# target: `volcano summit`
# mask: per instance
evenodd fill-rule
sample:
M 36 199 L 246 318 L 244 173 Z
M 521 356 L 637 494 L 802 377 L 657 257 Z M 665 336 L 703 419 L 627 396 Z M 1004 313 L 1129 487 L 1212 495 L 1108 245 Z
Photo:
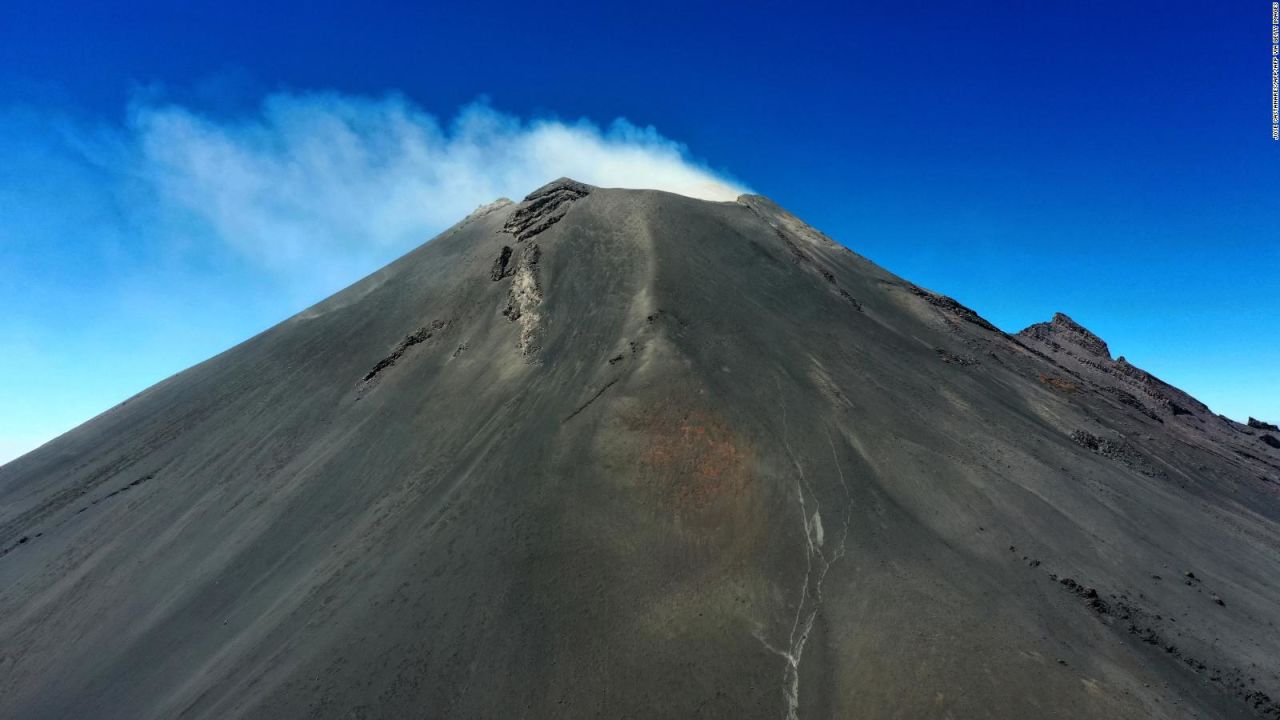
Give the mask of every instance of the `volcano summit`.
M 1234 423 L 1119 357 L 1096 335 L 1063 315 L 1010 336 L 959 303 L 890 274 L 757 195 L 718 204 L 655 191 L 603 189 L 560 179 L 517 203 L 495 202 L 382 270 L 242 344 L 158 384 L 0 470 L 0 718 L 1030 718 L 1280 718 L 1280 448 L 1272 425 Z

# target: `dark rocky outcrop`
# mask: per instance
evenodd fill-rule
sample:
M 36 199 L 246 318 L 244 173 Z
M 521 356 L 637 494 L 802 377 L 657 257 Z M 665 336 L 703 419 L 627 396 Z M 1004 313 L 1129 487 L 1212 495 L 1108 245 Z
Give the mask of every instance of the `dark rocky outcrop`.
M 1122 356 L 1112 360 L 1109 349 L 1105 341 L 1064 314 L 1057 312 L 1051 322 L 1033 324 L 1015 335 L 1027 347 L 1036 348 L 1047 357 L 1076 373 L 1094 381 L 1098 391 L 1109 395 L 1119 402 L 1162 424 L 1165 417 L 1189 416 L 1192 421 L 1203 422 L 1214 415 L 1203 403 L 1129 362 Z
M 448 321 L 442 320 L 436 320 L 428 325 L 420 328 L 411 333 L 398 343 L 393 351 L 387 356 L 378 361 L 362 378 L 362 382 L 367 383 L 375 379 L 379 374 L 396 364 L 405 354 L 411 348 L 432 339 L 435 335 L 448 326 Z
M 935 351 L 938 355 L 945 363 L 963 366 L 971 366 L 977 364 L 977 360 L 971 356 L 959 353 L 955 353 L 939 348 L 935 348 Z
M 1088 355 L 1109 360 L 1111 356 L 1109 348 L 1103 340 L 1084 327 L 1080 325 L 1063 313 L 1057 312 L 1050 322 L 1034 324 L 1017 333 L 1021 337 L 1048 344 L 1077 349 Z
M 512 234 L 518 243 L 542 232 L 561 220 L 569 209 L 573 202 L 586 196 L 591 192 L 591 187 L 566 178 L 561 178 L 548 184 L 529 194 L 516 208 L 503 228 L 505 232 Z
M 1117 461 L 1146 475 L 1155 477 L 1164 475 L 1148 458 L 1131 445 L 1127 439 L 1114 440 L 1098 436 L 1083 430 L 1077 430 L 1071 433 L 1071 439 L 1077 444 L 1101 456 Z
M 513 251 L 510 246 L 503 246 L 490 271 L 490 279 L 496 282 L 513 274 L 514 268 L 509 267 L 510 260 L 512 256 Z
M 913 284 L 907 284 L 907 288 L 912 294 L 922 298 L 932 305 L 950 315 L 993 332 L 1000 333 L 998 328 L 972 310 L 952 298 L 925 289 Z

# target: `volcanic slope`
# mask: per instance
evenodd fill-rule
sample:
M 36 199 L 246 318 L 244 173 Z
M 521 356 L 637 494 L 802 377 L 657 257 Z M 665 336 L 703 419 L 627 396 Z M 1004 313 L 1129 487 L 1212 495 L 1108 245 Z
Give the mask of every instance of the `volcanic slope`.
M 758 195 L 718 204 L 655 191 L 602 189 L 560 179 L 517 203 L 498 201 L 377 273 L 252 339 L 157 385 L 0 470 L 0 718 L 1152 718 L 1280 718 L 1280 432 L 1232 422 L 1124 360 L 1066 315 L 1009 336 L 957 302 L 887 273 Z

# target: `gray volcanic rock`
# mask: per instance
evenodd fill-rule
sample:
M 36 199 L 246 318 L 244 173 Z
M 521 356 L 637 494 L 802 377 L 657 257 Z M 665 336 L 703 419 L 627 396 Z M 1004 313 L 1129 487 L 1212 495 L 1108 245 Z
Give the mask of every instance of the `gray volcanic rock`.
M 1074 348 L 1088 355 L 1107 359 L 1111 359 L 1110 349 L 1103 340 L 1059 311 L 1050 322 L 1033 324 L 1020 332 L 1019 336 L 1052 345 L 1055 349 Z
M 528 195 L 507 221 L 503 229 L 513 235 L 517 241 L 523 241 L 545 230 L 560 220 L 568 210 L 572 202 L 586 196 L 590 191 L 590 187 L 566 178 L 562 178 L 548 184 Z
M 483 718 L 1280 717 L 1280 450 L 1109 351 L 1104 342 L 1064 316 L 1009 336 L 960 303 L 889 274 L 758 195 L 717 204 L 659 192 L 594 188 L 562 179 L 518 203 L 496 202 L 381 271 L 236 347 L 166 380 L 0 470 L 0 718 Z

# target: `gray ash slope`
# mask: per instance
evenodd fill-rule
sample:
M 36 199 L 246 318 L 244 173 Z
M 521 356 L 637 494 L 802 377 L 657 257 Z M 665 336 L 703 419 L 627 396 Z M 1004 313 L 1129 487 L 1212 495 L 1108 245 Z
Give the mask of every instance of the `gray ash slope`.
M 1280 453 L 1268 428 L 1234 423 L 1122 359 L 1065 315 L 1008 336 L 962 305 L 898 278 L 835 243 L 760 196 L 716 204 L 653 191 L 608 190 L 557 180 L 519 204 L 496 202 L 373 276 L 223 354 L 165 381 L 0 470 L 0 718 L 418 717 L 816 718 L 837 717 L 1280 717 Z

